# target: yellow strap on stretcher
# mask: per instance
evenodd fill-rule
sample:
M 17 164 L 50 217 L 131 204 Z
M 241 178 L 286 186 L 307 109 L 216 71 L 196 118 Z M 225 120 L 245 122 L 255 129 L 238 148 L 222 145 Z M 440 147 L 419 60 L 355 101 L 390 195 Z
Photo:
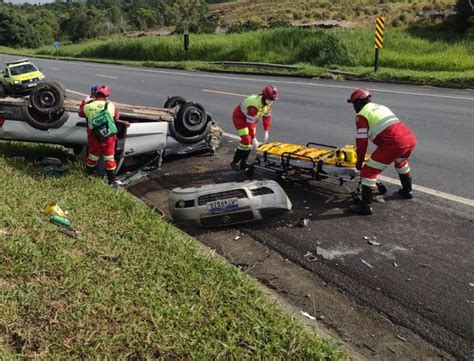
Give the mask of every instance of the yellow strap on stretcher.
M 347 145 L 336 149 L 326 148 L 306 147 L 304 146 L 277 142 L 271 142 L 260 146 L 257 151 L 258 153 L 276 156 L 281 156 L 285 153 L 290 153 L 292 159 L 299 159 L 303 160 L 309 158 L 316 163 L 322 160 L 323 164 L 354 168 L 357 161 L 356 147 L 353 145 Z

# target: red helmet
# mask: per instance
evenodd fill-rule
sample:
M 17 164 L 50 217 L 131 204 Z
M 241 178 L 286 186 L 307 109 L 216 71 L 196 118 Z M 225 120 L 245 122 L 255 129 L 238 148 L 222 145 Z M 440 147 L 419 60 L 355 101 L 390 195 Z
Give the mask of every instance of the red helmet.
M 262 94 L 265 100 L 266 99 L 274 101 L 278 100 L 279 96 L 279 92 L 278 88 L 272 85 L 268 85 L 263 88 L 262 93 Z
M 349 99 L 347 99 L 348 104 L 349 103 L 353 103 L 357 101 L 358 100 L 363 100 L 368 98 L 372 96 L 372 94 L 367 90 L 363 88 L 357 88 L 351 95 Z
M 104 85 L 98 85 L 97 88 L 96 93 L 95 93 L 97 97 L 100 97 L 101 95 L 105 97 L 109 97 L 110 95 L 110 89 L 108 86 Z

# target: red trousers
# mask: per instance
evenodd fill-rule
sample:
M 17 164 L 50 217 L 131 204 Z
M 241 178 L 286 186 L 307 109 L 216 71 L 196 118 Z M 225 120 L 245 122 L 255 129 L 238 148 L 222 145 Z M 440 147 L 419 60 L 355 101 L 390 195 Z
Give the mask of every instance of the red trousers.
M 91 167 L 95 167 L 100 157 L 104 156 L 105 166 L 107 170 L 115 170 L 117 165 L 114 157 L 115 155 L 115 150 L 116 146 L 117 136 L 115 135 L 109 138 L 105 142 L 100 142 L 96 135 L 94 133 L 92 129 L 87 129 L 88 143 L 88 155 L 86 161 L 87 166 Z
M 378 177 L 389 164 L 394 163 L 394 167 L 398 174 L 410 174 L 411 170 L 407 159 L 410 157 L 416 146 L 416 140 L 414 136 L 407 135 L 402 144 L 379 145 L 372 154 L 370 159 L 364 164 L 361 170 L 361 181 L 363 185 L 373 188 L 376 188 L 376 182 Z
M 256 123 L 248 123 L 245 116 L 242 112 L 238 106 L 234 111 L 232 115 L 232 119 L 235 127 L 241 139 L 239 144 L 238 149 L 247 150 L 251 150 L 252 146 L 252 141 L 256 135 Z

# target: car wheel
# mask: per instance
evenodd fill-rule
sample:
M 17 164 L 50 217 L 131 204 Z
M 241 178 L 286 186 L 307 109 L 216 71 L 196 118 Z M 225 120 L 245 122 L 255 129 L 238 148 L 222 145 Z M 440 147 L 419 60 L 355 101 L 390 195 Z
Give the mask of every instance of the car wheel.
M 64 101 L 65 94 L 65 90 L 60 84 L 53 82 L 44 82 L 39 84 L 31 91 L 30 98 L 30 102 L 32 107 L 36 112 L 44 114 L 58 113 L 62 109 Z
M 0 98 L 2 98 L 6 96 L 6 90 L 3 84 L 0 83 Z
M 174 96 L 167 99 L 167 100 L 164 104 L 164 108 L 173 108 L 177 106 L 180 106 L 186 103 L 186 100 L 182 97 L 178 96 Z
M 35 108 L 31 107 L 22 107 L 22 111 L 23 117 L 29 125 L 36 129 L 40 130 L 44 130 L 60 128 L 69 118 L 69 113 L 63 109 L 57 113 L 45 114 L 38 112 Z
M 198 103 L 190 102 L 181 106 L 176 117 L 175 124 L 175 128 L 178 132 L 184 136 L 193 136 L 202 134 L 206 128 L 207 124 L 207 115 L 203 107 Z
M 205 139 L 210 131 L 211 129 L 212 123 L 208 122 L 206 127 L 202 133 L 192 136 L 186 136 L 182 135 L 179 131 L 176 130 L 174 122 L 171 122 L 169 128 L 171 136 L 176 140 L 181 143 L 186 144 L 194 144 L 199 142 Z

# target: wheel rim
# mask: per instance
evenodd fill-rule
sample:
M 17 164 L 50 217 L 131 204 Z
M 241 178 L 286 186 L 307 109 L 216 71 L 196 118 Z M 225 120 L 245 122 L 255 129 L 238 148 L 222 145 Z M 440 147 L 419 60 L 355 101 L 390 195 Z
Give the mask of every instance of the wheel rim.
M 42 108 L 50 108 L 54 106 L 57 100 L 57 99 L 54 93 L 50 90 L 44 90 L 39 92 L 37 96 L 37 100 L 39 104 Z
M 203 119 L 202 114 L 198 109 L 191 109 L 186 112 L 184 119 L 186 127 L 190 129 L 194 129 L 198 127 L 202 124 Z

